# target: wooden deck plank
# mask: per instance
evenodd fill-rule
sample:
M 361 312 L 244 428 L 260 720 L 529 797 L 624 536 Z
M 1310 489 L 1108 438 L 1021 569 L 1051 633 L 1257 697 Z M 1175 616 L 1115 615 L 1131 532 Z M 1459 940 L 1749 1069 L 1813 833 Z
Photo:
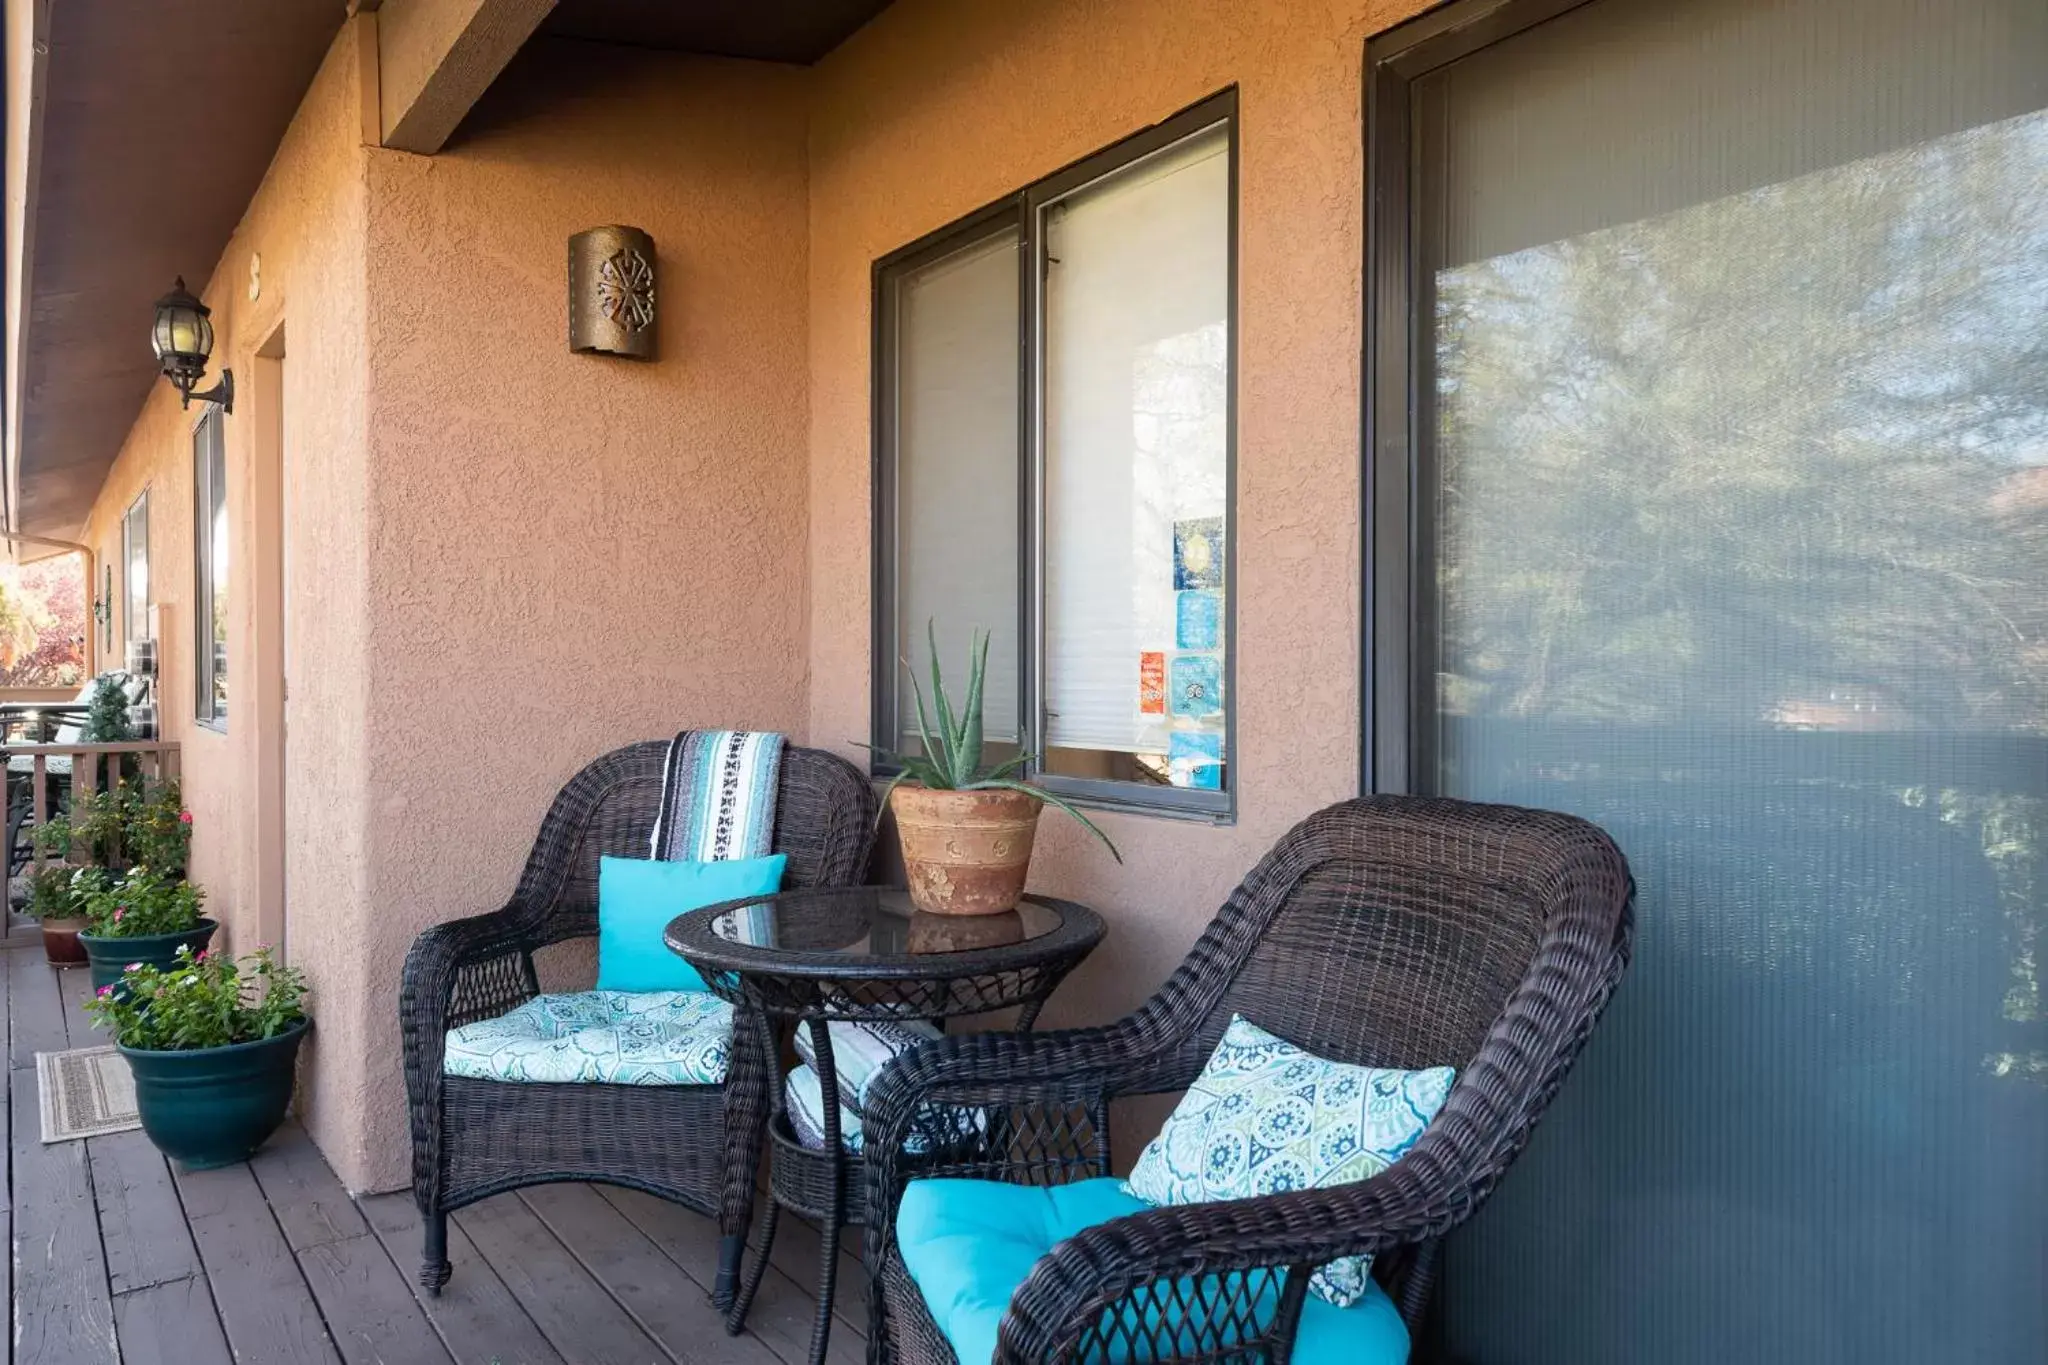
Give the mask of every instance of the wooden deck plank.
M 289 1365 L 340 1360 L 307 1284 L 253 1174 L 245 1164 L 207 1171 L 178 1171 L 177 1181 L 197 1247 L 208 1275 L 227 1338 L 237 1359 Z
M 318 1243 L 300 1254 L 300 1265 L 326 1319 L 332 1337 L 348 1365 L 441 1365 L 452 1358 L 379 1240 L 367 1228 L 361 1236 Z
M 208 1283 L 202 1274 L 160 1283 L 117 1296 L 113 1305 L 123 1365 L 232 1365 L 234 1359 L 227 1345 Z
M 864 1228 L 850 1227 L 841 1230 L 839 1263 L 834 1300 L 834 1315 L 838 1322 L 865 1340 L 868 1329 L 868 1277 L 858 1254 L 866 1234 Z M 785 1209 L 779 1221 L 771 1262 L 801 1288 L 807 1298 L 814 1298 L 818 1275 L 820 1244 L 818 1231 L 808 1223 Z
M 54 970 L 59 1002 L 70 1049 L 106 1045 L 111 1039 L 95 1027 L 84 1006 L 93 994 L 89 969 L 84 967 L 69 967 Z
M 29 1064 L 10 1072 L 13 1281 L 15 1365 L 76 1365 L 117 1359 L 112 1305 L 86 1147 L 83 1142 L 41 1143 L 33 1053 L 65 1048 L 63 1009 L 52 970 L 39 959 L 18 951 L 9 954 L 10 1055 L 23 1055 Z
M 516 1195 L 500 1195 L 466 1208 L 454 1216 L 478 1250 L 558 1350 L 578 1365 L 649 1365 L 669 1358 Z
M 301 1253 L 315 1246 L 369 1235 L 370 1227 L 303 1127 L 295 1120 L 289 1120 L 252 1158 L 249 1164 L 290 1246 Z
M 715 1274 L 719 1230 L 710 1219 L 668 1201 L 635 1190 L 601 1185 L 592 1187 L 661 1250 L 701 1284 Z M 816 1299 L 772 1263 L 750 1308 L 746 1328 L 792 1365 L 807 1362 Z M 831 1365 L 861 1365 L 865 1358 L 861 1337 L 851 1330 L 834 1330 L 827 1350 Z
M 167 1162 L 141 1131 L 132 1131 L 89 1138 L 86 1143 L 111 1289 L 117 1295 L 202 1274 L 202 1266 Z
M 461 1365 L 563 1365 L 563 1359 L 470 1241 L 459 1224 L 450 1224 L 448 1249 L 454 1275 L 438 1299 L 423 1296 L 413 1275 L 421 1254 L 419 1215 L 410 1195 L 397 1193 L 365 1197 L 358 1202 L 361 1210 L 440 1337 L 444 1346 Z
M 10 1023 L 9 1054 L 11 1067 L 33 1071 L 35 1053 L 65 1050 L 69 1044 L 56 970 L 50 967 L 40 953 L 12 950 L 7 953 Z M 32 1086 L 21 1093 L 26 1097 L 35 1094 Z
M 519 1196 L 596 1279 L 671 1356 L 694 1365 L 782 1365 L 784 1358 L 754 1335 L 726 1336 L 723 1314 L 712 1305 L 708 1291 L 587 1184 L 530 1187 Z

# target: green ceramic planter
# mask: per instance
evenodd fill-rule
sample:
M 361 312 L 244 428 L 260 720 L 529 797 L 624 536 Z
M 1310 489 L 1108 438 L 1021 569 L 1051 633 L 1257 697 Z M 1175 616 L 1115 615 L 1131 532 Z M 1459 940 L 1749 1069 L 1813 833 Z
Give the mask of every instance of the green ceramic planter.
M 168 934 L 110 937 L 81 932 L 76 936 L 90 963 L 92 984 L 95 990 L 116 983 L 129 963 L 142 963 L 166 969 L 174 965 L 178 948 L 189 944 L 195 953 L 207 946 L 218 927 L 216 920 L 202 918 L 194 929 Z
M 145 1133 L 159 1150 L 193 1170 L 226 1166 L 248 1159 L 283 1121 L 291 1101 L 298 1048 L 311 1025 L 304 1021 L 276 1038 L 216 1048 L 187 1051 L 148 1051 L 119 1047 L 133 1071 L 140 1120 Z

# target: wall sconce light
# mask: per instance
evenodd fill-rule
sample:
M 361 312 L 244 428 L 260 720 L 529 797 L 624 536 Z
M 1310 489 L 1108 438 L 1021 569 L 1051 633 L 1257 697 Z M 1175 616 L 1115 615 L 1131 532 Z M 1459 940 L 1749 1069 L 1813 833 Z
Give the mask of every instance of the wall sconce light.
M 204 376 L 215 341 L 208 308 L 187 290 L 181 276 L 177 278 L 173 290 L 156 301 L 152 345 L 162 373 L 181 392 L 182 406 L 189 408 L 191 401 L 214 402 L 231 414 L 234 388 L 231 370 L 223 369 L 216 387 L 196 394 L 193 387 Z
M 586 230 L 569 238 L 569 343 L 573 352 L 613 354 L 637 358 L 653 358 L 655 337 L 655 245 L 650 235 L 637 228 L 613 225 Z

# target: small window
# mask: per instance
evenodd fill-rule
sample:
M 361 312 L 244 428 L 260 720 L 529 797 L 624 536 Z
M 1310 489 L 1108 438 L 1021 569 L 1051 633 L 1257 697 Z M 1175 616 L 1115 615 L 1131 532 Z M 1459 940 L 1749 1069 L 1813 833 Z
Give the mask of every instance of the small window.
M 225 730 L 228 710 L 227 633 L 226 595 L 230 553 L 222 414 L 216 408 L 201 420 L 194 432 L 195 522 L 195 599 L 196 719 L 213 728 Z
M 134 500 L 124 516 L 122 526 L 122 551 L 124 579 L 124 640 L 132 642 L 151 637 L 148 620 L 149 588 L 149 496 L 146 490 Z
M 1234 436 L 1234 93 L 1225 93 L 884 260 L 877 269 L 876 738 L 881 745 L 915 749 L 915 713 L 900 661 L 924 661 L 927 621 L 935 623 L 949 678 L 961 678 L 971 629 L 992 632 L 986 700 L 991 759 L 1031 751 L 1033 779 L 1072 798 L 1226 816 L 1231 811 L 1231 497 Z

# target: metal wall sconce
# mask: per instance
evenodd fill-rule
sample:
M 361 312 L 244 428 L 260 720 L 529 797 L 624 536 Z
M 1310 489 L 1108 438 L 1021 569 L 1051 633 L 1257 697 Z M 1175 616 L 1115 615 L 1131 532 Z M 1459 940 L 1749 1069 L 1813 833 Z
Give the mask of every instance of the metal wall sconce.
M 568 246 L 569 342 L 572 352 L 653 358 L 655 338 L 655 245 L 650 235 L 637 228 L 613 225 L 591 229 L 571 236 Z
M 180 275 L 171 291 L 156 301 L 152 339 L 153 348 L 163 374 L 180 392 L 183 407 L 188 408 L 193 400 L 216 403 L 226 412 L 232 413 L 234 389 L 232 371 L 224 368 L 215 388 L 195 393 L 194 388 L 206 371 L 215 340 L 208 307 L 188 291 Z

